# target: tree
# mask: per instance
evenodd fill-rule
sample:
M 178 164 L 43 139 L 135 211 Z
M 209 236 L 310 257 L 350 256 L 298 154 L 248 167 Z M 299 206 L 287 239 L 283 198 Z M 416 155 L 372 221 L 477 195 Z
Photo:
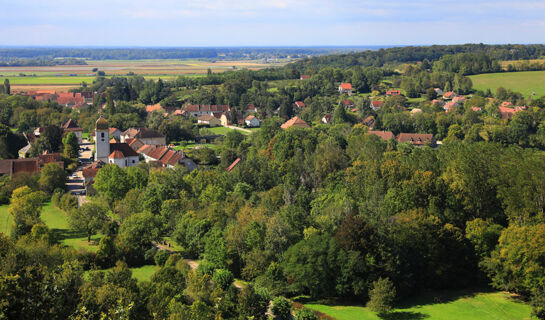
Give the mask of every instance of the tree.
M 64 190 L 66 186 L 66 172 L 56 163 L 49 163 L 42 168 L 40 172 L 40 177 L 38 182 L 42 190 L 50 194 L 56 189 L 60 189 Z
M 10 95 L 11 91 L 9 79 L 5 79 L 4 84 L 4 93 L 7 93 L 5 94 Z
M 11 233 L 16 238 L 29 232 L 34 224 L 41 223 L 40 212 L 46 196 L 42 191 L 32 191 L 29 187 L 25 186 L 14 190 L 11 198 L 11 202 L 7 212 L 13 216 L 14 228 L 14 232 Z
M 140 213 L 136 213 L 127 218 L 120 226 L 118 236 L 123 248 L 129 251 L 124 253 L 135 252 L 135 259 L 142 258 L 143 252 L 151 246 L 152 242 L 158 240 L 159 238 L 162 226 L 160 217 L 148 212 L 144 212 Z
M 292 305 L 291 301 L 283 297 L 279 296 L 280 297 L 276 297 L 273 301 L 273 304 L 272 311 L 276 318 L 280 320 L 290 320 L 291 318 L 291 309 Z
M 392 282 L 387 278 L 379 278 L 378 280 L 373 282 L 373 288 L 369 291 L 369 295 L 370 299 L 366 306 L 372 310 L 380 315 L 385 314 L 392 310 L 393 306 L 396 296 L 396 291 L 394 286 Z
M 63 139 L 64 150 L 64 154 L 67 158 L 74 159 L 78 158 L 79 154 L 78 149 L 79 151 L 79 145 L 78 140 L 74 132 L 69 132 Z
M 100 193 L 104 195 L 111 202 L 122 199 L 130 189 L 130 186 L 128 181 L 127 172 L 123 169 L 114 164 L 110 164 L 103 167 L 98 171 L 94 181 L 93 187 Z
M 259 288 L 255 288 L 251 284 L 241 290 L 238 296 L 239 300 L 238 309 L 240 315 L 245 319 L 252 318 L 256 320 L 264 320 L 266 317 L 266 313 L 268 308 L 269 302 L 269 297 L 267 292 L 263 289 Z
M 96 202 L 87 202 L 80 206 L 79 208 L 68 211 L 69 221 L 70 225 L 76 230 L 86 233 L 88 242 L 92 241 L 90 237 L 103 227 L 108 218 L 106 214 L 107 209 L 103 205 Z
M 39 140 L 43 140 L 43 150 L 39 150 L 39 152 L 47 151 L 50 152 L 58 152 L 62 144 L 62 138 L 64 131 L 59 127 L 55 125 L 51 125 L 44 128 L 43 133 L 41 133 Z

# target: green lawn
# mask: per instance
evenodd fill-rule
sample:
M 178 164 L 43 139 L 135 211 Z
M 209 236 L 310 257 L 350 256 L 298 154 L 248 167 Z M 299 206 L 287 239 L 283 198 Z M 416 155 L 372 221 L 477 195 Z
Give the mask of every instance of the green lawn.
M 475 89 L 484 91 L 489 88 L 494 93 L 498 87 L 502 86 L 503 87 L 517 92 L 521 92 L 524 96 L 529 97 L 534 91 L 538 97 L 545 94 L 545 71 L 531 71 L 527 72 L 494 73 L 470 76 Z
M 200 144 L 192 143 L 188 143 L 183 146 L 181 145 L 177 145 L 173 147 L 176 150 L 187 150 L 192 149 L 196 147 L 207 147 L 213 149 L 215 149 L 219 146 L 216 144 Z
M 154 273 L 160 269 L 161 268 L 155 265 L 145 265 L 145 266 L 134 268 L 130 268 L 132 272 L 132 277 L 137 279 L 139 281 L 149 281 Z
M 249 135 L 250 133 L 241 130 L 233 129 L 229 128 L 220 126 L 221 127 L 215 127 L 209 128 L 207 129 L 211 131 L 215 134 L 220 134 L 225 135 L 227 132 L 232 131 L 237 131 L 242 134 L 245 135 Z M 252 132 L 257 130 L 260 128 L 243 128 L 243 129 L 252 131 Z
M 437 301 L 431 296 L 411 301 L 406 305 L 394 310 L 391 314 L 381 319 L 425 319 L 450 320 L 460 319 L 469 320 L 485 320 L 530 319 L 531 310 L 530 306 L 516 300 L 507 293 L 501 292 L 493 292 L 489 293 L 480 293 L 465 295 L 454 295 Z M 355 320 L 380 319 L 375 313 L 363 307 L 355 306 L 333 306 L 321 304 L 305 303 L 305 306 L 340 320 Z
M 54 207 L 51 203 L 47 203 L 43 208 L 41 213 L 41 217 L 43 221 L 53 232 L 58 240 L 65 245 L 72 246 L 77 249 L 82 248 L 87 250 L 96 251 L 98 248 L 98 242 L 101 236 L 99 235 L 95 235 L 91 237 L 92 242 L 87 242 L 87 237 L 85 233 L 75 231 L 70 228 L 66 214 L 59 209 Z
M 9 235 L 11 232 L 12 223 L 13 219 L 11 215 L 8 214 L 8 206 L 10 206 L 6 204 L 0 206 L 0 233 L 4 233 L 5 235 Z
M 98 247 L 98 243 L 100 239 L 101 235 L 95 235 L 91 237 L 91 243 L 87 243 L 87 238 L 85 234 L 70 229 L 66 215 L 61 210 L 56 208 L 49 202 L 42 208 L 41 217 L 42 221 L 52 230 L 56 238 L 62 243 L 69 246 L 72 246 L 77 249 L 82 248 L 87 250 L 96 251 Z M 4 233 L 9 235 L 11 233 L 12 221 L 13 220 L 12 216 L 8 214 L 8 205 L 2 205 L 0 208 L 0 232 Z

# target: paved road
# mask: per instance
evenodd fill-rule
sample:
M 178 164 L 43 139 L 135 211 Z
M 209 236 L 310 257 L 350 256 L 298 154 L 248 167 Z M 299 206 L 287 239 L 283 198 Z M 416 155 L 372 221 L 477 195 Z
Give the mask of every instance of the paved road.
M 91 155 L 92 157 L 92 150 L 94 149 L 94 145 L 87 140 L 85 138 L 79 148 L 88 148 L 89 150 L 80 150 L 79 155 L 80 164 L 76 170 L 72 175 L 68 177 L 67 186 L 67 191 L 71 193 L 76 195 L 78 199 L 78 205 L 80 206 L 84 203 L 88 201 L 86 195 L 81 195 L 80 193 L 85 190 L 84 185 L 84 180 L 82 172 L 83 167 L 87 165 L 92 162 Z

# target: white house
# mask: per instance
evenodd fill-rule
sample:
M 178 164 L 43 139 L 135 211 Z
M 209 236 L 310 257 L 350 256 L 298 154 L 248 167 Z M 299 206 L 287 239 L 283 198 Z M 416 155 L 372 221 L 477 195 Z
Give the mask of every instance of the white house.
M 166 137 L 157 131 L 145 128 L 130 128 L 120 134 L 120 141 L 125 142 L 129 139 L 137 139 L 141 141 L 141 142 L 145 144 L 162 145 L 166 145 Z
M 262 123 L 262 121 L 256 117 L 252 115 L 249 115 L 249 116 L 244 119 L 246 120 L 244 120 L 247 127 L 260 127 Z

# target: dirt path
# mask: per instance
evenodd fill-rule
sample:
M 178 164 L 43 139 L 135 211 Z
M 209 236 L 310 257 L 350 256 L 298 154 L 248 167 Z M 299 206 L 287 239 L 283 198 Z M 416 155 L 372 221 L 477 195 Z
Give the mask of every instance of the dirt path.
M 234 126 L 225 126 L 228 128 L 241 131 L 248 133 L 252 133 L 252 131 L 247 129 L 242 128 Z

